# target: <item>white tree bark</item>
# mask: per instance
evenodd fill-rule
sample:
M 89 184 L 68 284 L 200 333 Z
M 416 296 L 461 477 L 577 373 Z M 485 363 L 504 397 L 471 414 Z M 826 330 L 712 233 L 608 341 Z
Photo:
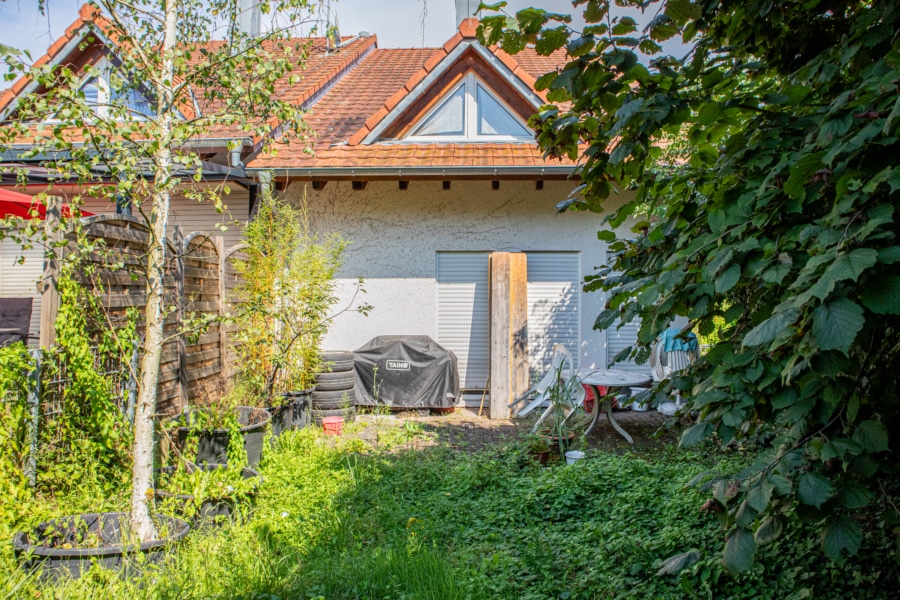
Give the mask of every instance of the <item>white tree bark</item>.
M 145 324 L 144 355 L 142 360 L 140 386 L 135 415 L 132 484 L 131 519 L 132 529 L 142 543 L 157 538 L 157 531 L 150 514 L 149 505 L 153 492 L 154 417 L 156 413 L 158 376 L 164 335 L 164 280 L 167 256 L 167 227 L 170 199 L 172 125 L 176 108 L 173 104 L 174 52 L 176 42 L 177 0 L 167 0 L 165 8 L 165 30 L 162 48 L 163 62 L 161 75 L 156 86 L 159 144 L 155 154 L 155 191 L 150 215 L 151 237 L 148 253 Z

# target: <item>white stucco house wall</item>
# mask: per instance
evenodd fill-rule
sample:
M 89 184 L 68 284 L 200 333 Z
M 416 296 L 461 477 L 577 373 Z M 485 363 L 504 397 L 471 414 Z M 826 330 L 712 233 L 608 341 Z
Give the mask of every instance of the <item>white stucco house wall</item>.
M 579 185 L 574 163 L 543 158 L 526 123 L 546 99 L 533 89 L 536 77 L 565 63 L 564 51 L 545 58 L 528 49 L 513 58 L 497 48 L 483 48 L 475 38 L 476 19 L 461 20 L 458 33 L 440 49 L 370 49 L 312 107 L 306 118 L 318 135 L 312 156 L 289 146 L 272 155 L 252 157 L 247 166 L 248 176 L 272 177 L 272 184 L 287 201 L 307 204 L 312 226 L 321 233 L 337 232 L 350 242 L 341 273 L 341 308 L 350 304 L 358 276 L 366 279 L 364 301 L 373 307 L 368 316 L 347 312 L 334 321 L 324 345 L 331 350 L 354 350 L 378 335 L 427 335 L 458 355 L 462 387 L 470 404 L 479 402 L 491 376 L 488 258 L 492 252 L 521 252 L 527 256 L 528 350 L 532 378 L 545 373 L 553 343 L 564 343 L 582 367 L 607 368 L 613 356 L 635 340 L 636 326 L 602 333 L 592 327 L 606 300 L 602 293 L 583 293 L 582 281 L 606 261 L 606 245 L 596 237 L 603 217 L 592 213 L 556 213 L 555 206 Z M 616 368 L 646 370 L 645 366 L 619 363 Z

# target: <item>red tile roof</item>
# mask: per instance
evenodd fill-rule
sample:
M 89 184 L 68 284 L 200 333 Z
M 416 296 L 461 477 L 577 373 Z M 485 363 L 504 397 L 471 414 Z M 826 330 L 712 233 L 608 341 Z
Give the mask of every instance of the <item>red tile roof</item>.
M 447 144 L 363 143 L 366 137 L 411 93 L 422 94 L 419 83 L 435 70 L 449 68 L 446 59 L 462 42 L 473 43 L 478 22 L 474 19 L 463 20 L 458 32 L 439 49 L 378 49 L 375 36 L 360 38 L 343 38 L 339 49 L 329 51 L 323 38 L 289 40 L 302 45 L 306 61 L 299 81 L 293 84 L 286 78 L 277 82 L 277 92 L 283 99 L 310 108 L 304 120 L 315 133 L 311 143 L 312 155 L 306 144 L 277 143 L 274 151 L 250 160 L 249 169 L 411 168 L 514 167 L 574 167 L 571 161 L 545 160 L 535 143 L 451 143 Z M 564 50 L 547 57 L 540 56 L 531 48 L 512 56 L 493 46 L 491 51 L 516 78 L 533 89 L 536 78 L 563 65 L 566 59 Z M 79 13 L 79 18 L 37 63 L 43 64 L 57 58 L 64 46 L 82 33 L 82 28 L 92 23 L 104 29 L 109 23 L 92 7 L 85 5 Z M 27 87 L 28 81 L 24 76 L 0 96 L 0 110 Z M 208 138 L 248 137 L 235 126 L 208 131 Z M 203 57 L 196 52 L 194 61 L 199 65 Z M 200 110 L 214 110 L 214 106 L 203 106 L 201 101 Z M 226 42 L 213 42 L 218 47 Z
M 247 167 L 253 169 L 275 169 L 314 170 L 321 176 L 323 168 L 369 168 L 514 167 L 573 167 L 573 162 L 545 159 L 535 143 L 452 143 L 430 144 L 383 143 L 365 144 L 364 140 L 402 100 L 417 90 L 417 85 L 436 69 L 448 67 L 443 61 L 464 41 L 475 39 L 476 19 L 467 19 L 460 25 L 460 30 L 440 49 L 375 49 L 332 88 L 307 115 L 306 122 L 317 134 L 311 155 L 300 147 L 276 144 L 275 152 L 255 157 Z M 533 89 L 536 78 L 565 64 L 565 51 L 559 51 L 548 57 L 539 56 L 533 49 L 527 49 L 513 57 L 498 48 L 490 48 L 491 52 L 519 79 Z

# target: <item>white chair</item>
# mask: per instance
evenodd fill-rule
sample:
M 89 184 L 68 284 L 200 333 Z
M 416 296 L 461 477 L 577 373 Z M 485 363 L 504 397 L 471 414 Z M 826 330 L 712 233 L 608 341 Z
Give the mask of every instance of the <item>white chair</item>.
M 533 426 L 532 433 L 536 433 L 544 422 L 556 411 L 561 411 L 563 415 L 562 423 L 566 423 L 575 413 L 577 409 L 583 405 L 586 395 L 575 370 L 575 364 L 570 352 L 562 344 L 554 344 L 551 359 L 551 368 L 538 383 L 510 404 L 511 408 L 522 401 L 531 400 L 516 416 L 524 416 L 545 402 L 550 403 Z M 569 378 L 563 378 L 567 374 Z
M 551 368 L 538 383 L 534 384 L 531 388 L 512 402 L 508 407 L 512 408 L 525 400 L 532 399 L 516 416 L 525 416 L 549 398 L 551 388 L 558 384 L 564 371 L 574 372 L 574 362 L 570 352 L 562 344 L 554 344 L 552 351 Z
M 681 349 L 665 351 L 666 341 L 666 334 L 674 330 L 666 330 L 654 343 L 651 349 L 650 360 L 651 375 L 655 382 L 663 381 L 675 373 L 688 367 L 700 357 L 699 344 L 695 342 L 692 349 L 685 350 Z M 670 416 L 674 415 L 682 405 L 681 392 L 677 390 L 675 402 L 662 402 L 657 409 L 660 413 Z

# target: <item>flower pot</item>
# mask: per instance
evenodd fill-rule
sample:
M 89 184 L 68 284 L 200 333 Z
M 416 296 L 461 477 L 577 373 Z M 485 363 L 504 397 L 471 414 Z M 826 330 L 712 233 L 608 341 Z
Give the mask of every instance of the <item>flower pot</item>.
M 568 449 L 574 441 L 576 437 L 576 433 L 573 431 L 568 431 L 562 440 L 558 435 L 547 432 L 541 434 L 541 436 L 552 450 L 558 450 L 562 445 L 563 451 L 568 450 Z
M 241 426 L 240 433 L 244 443 L 244 448 L 247 454 L 247 463 L 251 468 L 258 464 L 262 455 L 263 439 L 271 417 L 266 409 L 250 407 L 237 407 L 238 415 L 238 421 Z M 228 449 L 231 433 L 227 428 L 202 430 L 198 434 L 198 446 L 196 458 L 193 462 L 200 464 L 204 463 L 213 464 L 228 464 Z M 184 426 L 176 429 L 176 438 L 178 446 L 183 449 L 191 432 L 189 428 Z M 184 414 L 180 419 L 184 422 Z
M 547 451 L 533 451 L 529 453 L 532 460 L 542 466 L 546 465 L 549 459 L 550 451 L 546 450 Z
M 322 425 L 325 435 L 330 436 L 334 436 L 341 435 L 344 419 L 340 416 L 328 416 L 322 418 Z
M 275 437 L 280 436 L 283 432 L 293 428 L 294 418 L 294 403 L 292 398 L 285 395 L 285 400 L 283 404 L 270 406 L 265 409 L 271 414 L 271 420 L 272 432 Z
M 128 526 L 128 513 L 93 513 L 63 517 L 42 523 L 30 531 L 17 533 L 13 540 L 14 553 L 20 558 L 22 567 L 28 570 L 42 568 L 41 579 L 51 581 L 66 575 L 78 578 L 95 564 L 107 569 L 123 572 L 126 576 L 139 574 L 142 562 L 156 563 L 173 550 L 175 544 L 186 536 L 191 526 L 185 521 L 177 518 L 161 516 L 157 518 L 157 526 L 164 529 L 165 537 L 141 544 L 122 544 L 122 528 Z M 92 547 L 74 547 L 85 544 L 86 539 L 93 539 Z
M 236 508 L 235 499 L 231 498 L 211 498 L 204 500 L 193 516 L 193 523 L 197 526 L 220 526 L 225 523 L 231 521 Z M 173 497 L 180 501 L 182 515 L 189 513 L 183 506 L 193 502 L 194 496 L 187 494 L 174 494 L 157 488 L 155 492 L 157 500 L 162 501 Z M 262 478 L 257 471 L 244 467 L 241 472 L 242 480 L 256 478 L 257 482 L 251 497 L 255 496 L 256 490 L 262 483 Z M 195 466 L 191 465 L 187 467 L 189 473 L 193 472 L 195 468 L 207 472 L 228 467 L 223 464 L 204 464 Z M 170 475 L 176 472 L 176 467 L 169 466 L 157 470 L 157 474 Z
M 577 462 L 581 460 L 585 457 L 585 453 L 579 450 L 570 450 L 565 453 L 565 456 L 567 465 L 573 465 Z
M 289 395 L 292 399 L 293 409 L 293 418 L 292 427 L 295 429 L 302 429 L 310 425 L 311 421 L 310 408 L 310 399 L 313 389 L 306 390 L 286 392 L 285 396 Z

